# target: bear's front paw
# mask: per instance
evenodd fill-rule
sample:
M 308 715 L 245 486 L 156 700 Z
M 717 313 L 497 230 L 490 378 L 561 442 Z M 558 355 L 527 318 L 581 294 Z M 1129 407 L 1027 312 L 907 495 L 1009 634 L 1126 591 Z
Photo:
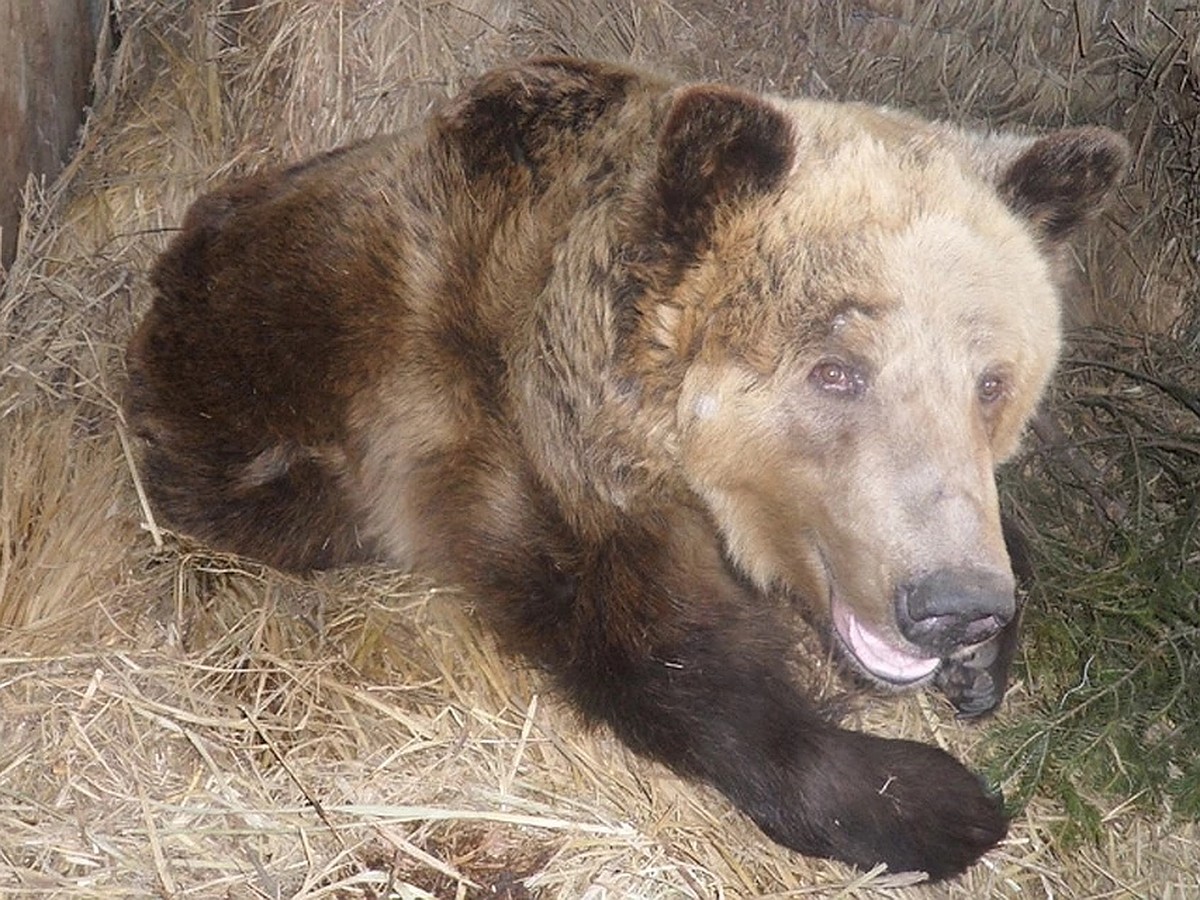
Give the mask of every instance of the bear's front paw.
M 835 846 L 842 845 L 860 866 L 871 866 L 883 861 L 891 872 L 924 871 L 934 880 L 958 875 L 1007 835 L 1008 823 L 1000 794 L 988 790 L 981 779 L 944 751 L 924 744 L 857 735 L 859 745 L 850 757 L 860 764 L 847 800 L 854 817 L 843 817 L 839 828 L 833 834 Z
M 890 872 L 926 872 L 933 881 L 958 875 L 1006 836 L 1008 824 L 999 794 L 988 790 L 979 778 L 941 749 L 909 741 L 889 740 L 842 731 L 818 764 L 798 774 L 800 795 L 789 809 L 771 809 L 772 817 L 755 817 L 773 839 L 806 852 L 843 860 L 865 870 L 884 862 Z

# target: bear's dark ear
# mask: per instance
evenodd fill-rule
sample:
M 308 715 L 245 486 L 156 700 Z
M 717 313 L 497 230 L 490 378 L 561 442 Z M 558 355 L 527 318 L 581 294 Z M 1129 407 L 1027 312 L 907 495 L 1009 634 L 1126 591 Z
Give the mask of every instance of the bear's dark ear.
M 1001 195 L 1013 210 L 1029 219 L 1046 243 L 1057 243 L 1063 240 L 1092 214 L 1102 208 L 1111 190 L 1122 176 L 1128 163 L 1130 150 L 1124 138 L 1105 128 L 1085 127 L 1056 132 L 1034 141 L 1001 172 L 998 186 Z
M 783 113 L 758 97 L 726 87 L 703 85 L 686 88 L 676 97 L 660 136 L 657 176 L 659 200 L 663 224 L 687 245 L 698 246 L 708 232 L 714 211 L 724 203 L 765 193 L 779 184 L 792 166 L 793 144 L 790 124 Z

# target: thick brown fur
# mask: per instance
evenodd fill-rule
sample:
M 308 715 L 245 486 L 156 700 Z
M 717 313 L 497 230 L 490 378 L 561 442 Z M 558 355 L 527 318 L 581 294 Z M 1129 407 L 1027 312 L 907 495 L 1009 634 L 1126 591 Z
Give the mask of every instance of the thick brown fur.
M 795 640 L 785 604 L 799 605 L 871 680 L 898 688 L 936 679 L 966 716 L 987 712 L 1001 700 L 1019 618 L 992 471 L 1012 451 L 1053 367 L 1059 340 L 1053 269 L 1063 239 L 1102 203 L 1125 163 L 1125 142 L 1103 129 L 1068 130 L 1042 139 L 975 135 L 885 110 L 759 97 L 716 85 L 682 85 L 619 66 L 555 58 L 492 72 L 412 133 L 379 138 L 220 188 L 197 202 L 155 271 L 156 301 L 131 343 L 129 413 L 144 444 L 143 467 L 154 506 L 174 528 L 294 571 L 379 559 L 459 583 L 475 593 L 505 642 L 550 669 L 578 708 L 641 752 L 722 790 L 773 838 L 804 853 L 944 877 L 957 874 L 1006 834 L 1000 804 L 964 766 L 936 748 L 845 731 L 820 718 L 785 665 Z

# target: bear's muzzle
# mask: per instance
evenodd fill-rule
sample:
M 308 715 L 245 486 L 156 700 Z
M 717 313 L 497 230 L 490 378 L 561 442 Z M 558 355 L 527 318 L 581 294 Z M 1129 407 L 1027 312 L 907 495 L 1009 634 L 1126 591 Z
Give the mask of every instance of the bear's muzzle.
M 952 568 L 939 570 L 898 587 L 895 599 L 896 620 L 902 635 L 914 645 L 934 655 L 946 657 L 961 649 L 987 641 L 1003 629 L 1016 614 L 1015 583 L 1011 573 L 979 568 Z

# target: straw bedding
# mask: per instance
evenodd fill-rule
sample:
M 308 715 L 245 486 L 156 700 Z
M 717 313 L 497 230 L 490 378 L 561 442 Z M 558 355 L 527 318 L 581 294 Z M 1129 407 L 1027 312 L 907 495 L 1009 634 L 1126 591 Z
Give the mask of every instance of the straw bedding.
M 193 3 L 116 2 L 90 117 L 73 161 L 54 185 L 28 184 L 20 249 L 0 298 L 0 894 L 77 896 L 676 897 L 931 896 L 935 890 L 798 857 L 772 845 L 716 796 L 632 757 L 608 735 L 585 732 L 535 673 L 499 655 L 471 617 L 471 598 L 412 576 L 367 569 L 295 581 L 242 560 L 220 557 L 160 529 L 142 500 L 120 408 L 123 342 L 149 299 L 147 271 L 195 194 L 225 177 L 413 121 L 488 65 L 529 53 L 562 52 L 637 60 L 689 77 L 719 78 L 757 89 L 894 103 L 962 121 L 1037 127 L 1096 121 L 1128 134 L 1138 156 L 1114 210 L 1079 247 L 1069 315 L 1085 331 L 1023 459 L 1008 476 L 1017 513 L 1045 536 L 1036 548 L 1051 572 L 1036 596 L 1053 622 L 1056 590 L 1111 560 L 1113 526 L 1146 521 L 1174 523 L 1145 540 L 1170 544 L 1190 631 L 1173 631 L 1179 681 L 1196 680 L 1197 497 L 1200 222 L 1200 13 L 1176 4 L 868 0 L 635 3 L 624 0 L 344 0 L 199 0 Z M 1179 703 L 1144 728 L 1176 729 L 1162 793 L 1114 778 L 1103 791 L 1075 778 L 1068 763 L 1028 767 L 996 759 L 991 737 L 1036 721 L 1046 702 L 1088 683 L 1054 683 L 1054 633 L 1038 626 L 1036 608 L 1024 670 L 996 724 L 963 727 L 936 697 L 848 697 L 848 724 L 944 745 L 981 766 L 991 759 L 1023 802 L 1008 841 L 958 882 L 935 889 L 946 897 L 1200 897 L 1196 734 Z

